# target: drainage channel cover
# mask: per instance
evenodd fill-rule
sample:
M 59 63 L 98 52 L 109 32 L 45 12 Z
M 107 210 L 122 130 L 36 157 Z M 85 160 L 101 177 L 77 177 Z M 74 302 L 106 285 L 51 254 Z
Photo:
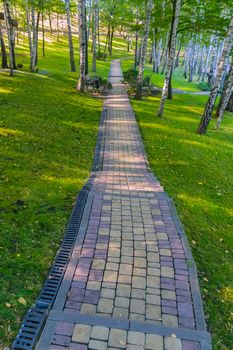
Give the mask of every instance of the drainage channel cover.
M 23 320 L 17 336 L 11 347 L 12 350 L 30 350 L 34 349 L 36 342 L 48 315 L 48 311 L 52 306 L 55 300 L 61 283 L 71 256 L 81 221 L 88 194 L 92 187 L 88 184 L 80 192 L 75 206 L 72 213 L 65 235 L 60 248 L 56 256 L 47 278 L 35 303 L 35 306 L 28 310 Z

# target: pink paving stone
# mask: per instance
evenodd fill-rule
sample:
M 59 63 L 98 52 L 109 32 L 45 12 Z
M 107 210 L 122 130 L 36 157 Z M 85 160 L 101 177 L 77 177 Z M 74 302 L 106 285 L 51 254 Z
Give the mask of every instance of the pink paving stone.
M 71 336 L 73 334 L 74 326 L 72 323 L 64 322 L 60 322 L 56 325 L 55 330 L 55 334 L 62 335 Z
M 175 291 L 175 286 L 171 284 L 165 283 L 161 283 L 161 289 L 172 290 L 170 291 Z
M 56 335 L 56 333 L 53 337 L 52 342 L 53 345 L 68 346 L 69 346 L 70 342 L 70 338 L 69 336 L 61 335 Z
M 163 299 L 162 300 L 162 304 L 163 306 L 176 307 L 176 305 L 177 305 L 175 300 Z
M 200 343 L 195 341 L 183 340 L 182 341 L 182 350 L 201 350 Z
M 76 275 L 80 276 L 87 277 L 89 273 L 89 269 L 88 268 L 78 267 L 75 272 Z
M 184 317 L 191 318 L 195 317 L 193 315 L 193 308 L 191 303 L 182 303 L 178 302 L 178 312 L 179 316 Z
M 177 309 L 175 307 L 163 306 L 162 307 L 162 313 L 172 315 L 177 315 Z
M 195 322 L 193 318 L 181 317 L 179 317 L 179 324 L 189 328 L 194 328 L 195 326 Z
M 69 308 L 79 310 L 81 307 L 81 303 L 79 302 L 69 301 L 69 299 L 66 303 L 66 307 Z
M 190 287 L 188 282 L 182 281 L 176 281 L 176 288 L 179 289 L 185 290 L 189 291 Z
M 47 349 L 50 350 L 67 350 L 68 348 L 69 347 L 65 347 L 57 345 L 52 345 Z

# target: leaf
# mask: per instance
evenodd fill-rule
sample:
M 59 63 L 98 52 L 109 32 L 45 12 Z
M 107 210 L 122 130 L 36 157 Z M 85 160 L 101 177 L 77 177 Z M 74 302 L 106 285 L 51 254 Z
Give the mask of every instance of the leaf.
M 192 244 L 195 245 L 196 245 L 196 241 L 194 240 L 192 240 Z
M 11 306 L 11 304 L 6 302 L 5 304 L 7 308 L 10 308 Z
M 26 300 L 22 297 L 21 296 L 18 300 L 19 303 L 23 305 L 26 305 L 27 304 Z
M 208 278 L 204 277 L 203 280 L 206 282 L 208 282 Z

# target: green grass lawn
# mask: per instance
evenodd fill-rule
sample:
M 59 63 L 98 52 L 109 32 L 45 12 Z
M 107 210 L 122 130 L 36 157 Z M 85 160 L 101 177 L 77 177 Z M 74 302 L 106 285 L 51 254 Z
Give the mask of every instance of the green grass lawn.
M 233 220 L 233 175 L 233 117 L 231 113 L 227 113 L 219 131 L 213 131 L 214 122 L 211 124 L 207 135 L 201 136 L 195 133 L 207 97 L 203 96 L 181 95 L 174 95 L 174 99 L 166 104 L 164 120 L 157 118 L 156 114 L 159 104 L 159 98 L 146 98 L 142 101 L 131 100 L 136 114 L 152 170 L 161 182 L 165 189 L 174 200 L 187 234 L 198 269 L 208 326 L 213 338 L 215 350 L 229 350 L 233 348 L 233 258 L 233 238 L 232 234 Z
M 45 49 L 46 57 L 41 57 L 41 44 L 39 49 L 38 74 L 29 73 L 29 60 L 27 43 L 20 42 L 16 47 L 17 63 L 23 63 L 23 70 L 11 78 L 8 73 L 0 73 L 0 110 L 1 162 L 2 166 L 0 179 L 1 193 L 2 200 L 0 205 L 1 219 L 0 248 L 0 347 L 9 346 L 19 327 L 22 317 L 26 311 L 34 302 L 61 241 L 77 193 L 88 178 L 93 160 L 95 146 L 99 120 L 101 113 L 102 101 L 87 94 L 78 94 L 76 88 L 78 73 L 71 73 L 69 66 L 69 51 L 66 37 L 61 36 L 60 41 L 56 43 L 56 36 L 48 35 Z M 120 54 L 126 56 L 126 42 L 121 39 L 115 39 L 113 51 L 113 58 L 117 58 Z M 106 78 L 109 72 L 110 62 L 109 57 L 107 61 L 97 61 L 97 74 Z M 78 64 L 78 39 L 74 35 L 75 59 Z M 120 53 L 117 49 L 117 45 L 121 45 Z M 91 63 L 91 53 L 88 61 Z
M 173 72 L 172 87 L 178 89 L 187 91 L 191 92 L 195 92 L 200 91 L 199 87 L 198 86 L 197 77 L 194 77 L 193 81 L 194 82 L 190 83 L 183 77 L 183 67 L 179 67 Z M 144 75 L 147 76 L 151 76 L 151 83 L 160 88 L 164 87 L 163 86 L 164 80 L 164 75 L 155 73 L 153 73 L 151 64 L 146 64 L 145 69 Z M 121 62 L 123 72 L 124 71 L 125 71 L 132 68 L 134 60 L 130 58 Z

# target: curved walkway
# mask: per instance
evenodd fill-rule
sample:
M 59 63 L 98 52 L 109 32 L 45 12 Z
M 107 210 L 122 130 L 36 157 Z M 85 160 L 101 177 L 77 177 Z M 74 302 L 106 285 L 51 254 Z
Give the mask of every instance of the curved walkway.
M 82 217 L 72 255 L 37 346 L 41 350 L 79 350 L 131 349 L 136 350 L 148 349 L 163 350 L 204 350 L 211 349 L 211 339 L 206 329 L 195 265 L 184 233 L 178 218 L 172 201 L 167 195 L 158 181 L 148 169 L 148 163 L 133 112 L 124 86 L 121 82 L 122 74 L 119 61 L 112 61 L 109 79 L 113 86 L 105 100 L 96 151 L 94 169 L 88 183 L 89 192 Z

